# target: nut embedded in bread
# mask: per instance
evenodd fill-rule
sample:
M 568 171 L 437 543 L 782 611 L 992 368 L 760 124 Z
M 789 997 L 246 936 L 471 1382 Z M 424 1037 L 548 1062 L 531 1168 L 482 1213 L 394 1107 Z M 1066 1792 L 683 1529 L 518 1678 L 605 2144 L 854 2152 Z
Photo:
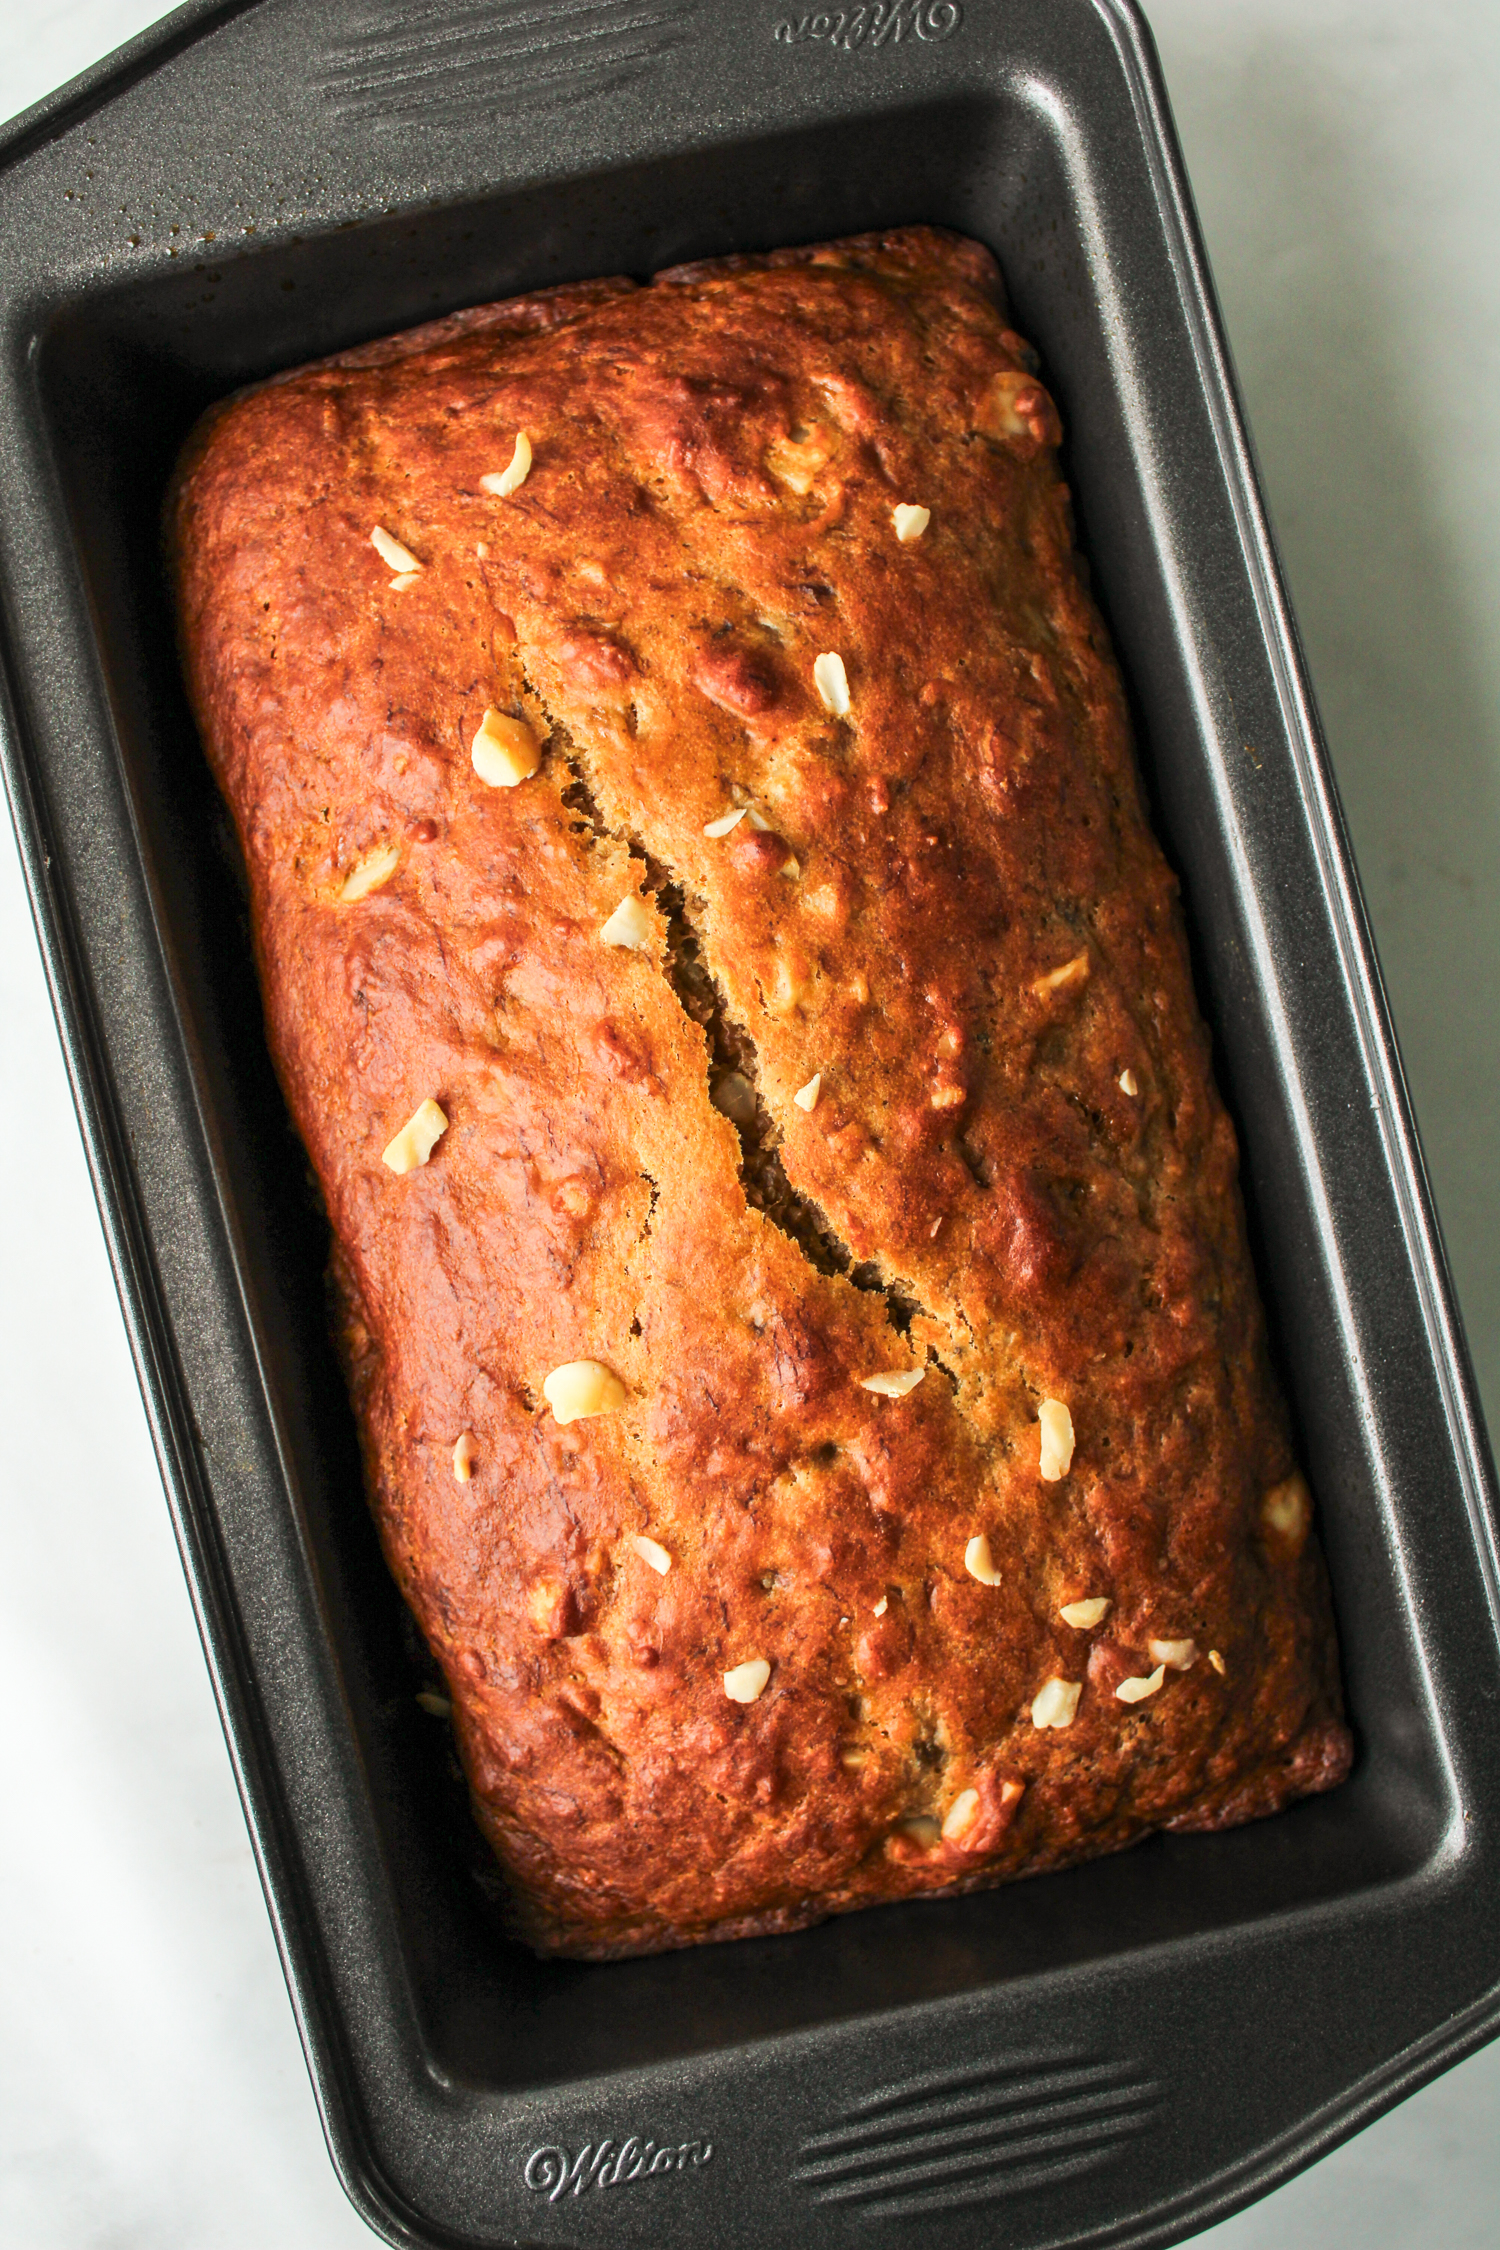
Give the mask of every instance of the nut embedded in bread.
M 438 1142 L 447 1130 L 448 1119 L 441 1106 L 430 1096 L 421 1102 L 408 1120 L 389 1141 L 382 1152 L 382 1161 L 391 1172 L 400 1175 L 425 1166 Z
M 1032 1723 L 1035 1728 L 1066 1728 L 1073 1723 L 1082 1691 L 1082 1682 L 1053 1677 L 1042 1683 L 1032 1700 Z
M 471 746 L 471 764 L 479 778 L 494 788 L 513 787 L 530 778 L 540 769 L 541 747 L 533 730 L 525 721 L 487 706 Z
M 1044 1398 L 1037 1409 L 1040 1433 L 1039 1456 L 1039 1473 L 1048 1482 L 1057 1482 L 1066 1476 L 1071 1465 L 1075 1446 L 1075 1436 L 1069 1408 L 1061 1401 L 1054 1398 Z
M 1107 1614 L 1111 1606 L 1110 1597 L 1088 1597 L 1062 1604 L 1058 1613 L 1066 1623 L 1078 1630 L 1087 1630 L 1099 1624 Z
M 1156 1827 L 1218 1827 L 1339 1781 L 1350 1757 L 1312 1506 L 1270 1372 L 1236 1187 L 1235 1138 L 1213 1085 L 1170 874 L 1145 822 L 1118 676 L 1074 553 L 1056 410 L 980 248 L 919 227 L 824 247 L 565 288 L 464 314 L 241 395 L 205 420 L 180 467 L 172 524 L 186 666 L 203 739 L 244 845 L 271 1050 L 329 1208 L 344 1353 L 384 1550 L 443 1672 L 477 1817 L 509 1875 L 517 1927 L 540 1948 L 596 1958 L 803 1924 L 835 1910 L 997 1882 L 1120 1848 Z
M 540 1386 L 556 1422 L 565 1424 L 581 1419 L 617 1413 L 626 1403 L 628 1395 L 625 1385 L 609 1366 L 592 1358 L 566 1363 L 552 1370 Z
M 478 480 L 481 489 L 495 497 L 508 497 L 519 489 L 529 475 L 532 463 L 532 450 L 529 438 L 524 430 L 516 435 L 511 460 L 503 471 L 482 474 Z

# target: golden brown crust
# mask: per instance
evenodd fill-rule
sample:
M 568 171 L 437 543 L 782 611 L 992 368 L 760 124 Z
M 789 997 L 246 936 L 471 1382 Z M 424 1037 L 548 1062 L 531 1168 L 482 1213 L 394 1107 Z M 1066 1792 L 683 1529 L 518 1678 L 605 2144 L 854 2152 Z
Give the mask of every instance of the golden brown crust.
M 1238 1201 L 1234 1136 L 1211 1081 L 1170 875 L 1145 825 L 1117 675 L 1073 553 L 1055 413 L 978 246 L 920 230 L 517 300 L 296 373 L 218 410 L 185 455 L 170 520 L 191 695 L 247 857 L 271 1045 L 332 1217 L 346 1355 L 385 1552 L 447 1676 L 474 1802 L 538 1946 L 597 1957 L 802 1924 L 840 1907 L 994 1882 L 1122 1847 L 1154 1827 L 1227 1826 L 1342 1778 L 1349 1756 L 1325 1586 L 1269 1371 Z M 487 788 L 468 753 L 486 707 L 526 718 L 548 745 L 533 779 Z M 606 1363 L 629 1394 L 619 1412 L 559 1425 L 543 1403 L 548 1373 L 581 1358 Z M 429 1163 L 396 1177 L 381 1150 L 425 1097 L 449 1119 Z M 1056 1481 L 1039 1475 L 1039 1402 L 1067 1404 L 1077 1449 Z M 609 914 L 636 894 L 650 907 L 644 951 L 600 942 Z M 1052 1678 L 1082 1686 L 1071 1725 L 1034 1726 L 1032 1698 Z M 355 903 L 339 896 L 352 866 L 383 845 L 395 871 Z M 508 498 L 483 490 L 525 430 L 534 466 Z M 380 524 L 424 566 L 398 588 L 369 540 Z M 1141 1701 L 1114 1691 L 1156 1671 L 1152 1640 L 1195 1644 Z M 828 710 L 813 673 L 820 653 L 842 657 L 850 713 Z M 723 1675 L 756 1657 L 772 1668 L 758 1701 L 731 1701 Z M 922 1370 L 903 1398 L 860 1387 L 872 1372 Z M 932 510 L 921 537 L 896 539 L 896 503 Z M 1112 1605 L 1087 1629 L 1058 1613 L 1086 1596 Z M 965 1567 L 982 1533 L 998 1584 Z M 663 1575 L 630 1544 L 640 1534 L 671 1556 Z

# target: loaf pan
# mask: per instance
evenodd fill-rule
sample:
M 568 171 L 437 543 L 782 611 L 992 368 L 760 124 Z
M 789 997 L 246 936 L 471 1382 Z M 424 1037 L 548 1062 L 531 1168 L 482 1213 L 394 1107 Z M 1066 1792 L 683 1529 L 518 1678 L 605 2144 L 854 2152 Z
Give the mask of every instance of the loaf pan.
M 1493 1482 L 1371 946 L 1250 461 L 1148 33 L 1123 0 L 882 0 L 812 15 L 777 0 L 262 0 L 190 7 L 12 126 L 0 143 L 0 579 L 5 773 L 97 1192 L 189 1580 L 333 2158 L 360 2212 L 393 2244 L 602 2246 L 1126 2245 L 1178 2240 L 1275 2183 L 1492 2033 L 1500 2019 L 1500 1744 Z M 1242 1136 L 1254 1250 L 1331 1565 L 1359 1760 L 1347 1787 L 1229 1835 L 1153 1840 L 1123 1856 L 986 1895 L 875 1909 L 796 1935 L 606 1966 L 542 1963 L 509 1941 L 363 1500 L 351 1420 L 324 1330 L 322 1229 L 266 1056 L 235 854 L 182 698 L 156 527 L 174 454 L 207 403 L 277 369 L 451 309 L 546 284 L 915 221 L 954 226 L 992 246 L 1062 409 L 1082 539 L 1130 686 L 1156 825 L 1183 881 L 1218 1072 Z

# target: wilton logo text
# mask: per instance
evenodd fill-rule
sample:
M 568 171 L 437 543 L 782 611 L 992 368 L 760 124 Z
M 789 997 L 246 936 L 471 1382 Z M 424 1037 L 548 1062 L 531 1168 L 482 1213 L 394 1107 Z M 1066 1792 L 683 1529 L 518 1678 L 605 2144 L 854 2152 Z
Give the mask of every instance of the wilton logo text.
M 879 48 L 899 42 L 908 33 L 925 42 L 942 42 L 961 26 L 963 12 L 959 0 L 868 0 L 868 4 L 779 20 L 774 26 L 773 39 L 790 46 L 812 39 L 847 52 L 864 45 Z
M 709 2163 L 713 2152 L 713 2142 L 696 2139 L 674 2145 L 661 2145 L 632 2135 L 618 2146 L 608 2137 L 597 2145 L 587 2144 L 572 2158 L 564 2147 L 547 2145 L 534 2148 L 526 2162 L 523 2175 L 526 2188 L 546 2195 L 554 2203 L 570 2190 L 576 2197 L 592 2186 L 603 2189 L 657 2175 L 678 2175 Z

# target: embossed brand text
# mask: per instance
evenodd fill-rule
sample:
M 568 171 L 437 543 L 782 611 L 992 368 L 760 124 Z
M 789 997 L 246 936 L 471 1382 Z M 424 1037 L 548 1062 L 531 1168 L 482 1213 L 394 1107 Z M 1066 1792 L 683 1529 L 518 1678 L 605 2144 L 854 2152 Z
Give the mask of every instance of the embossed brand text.
M 707 2164 L 714 2153 L 712 2141 L 697 2139 L 677 2144 L 661 2144 L 632 2135 L 618 2146 L 609 2137 L 596 2144 L 587 2144 L 574 2156 L 561 2146 L 543 2145 L 531 2151 L 522 2173 L 526 2187 L 556 2202 L 570 2190 L 576 2197 L 592 2186 L 603 2189 L 657 2175 L 680 2174 Z
M 823 42 L 848 52 L 864 44 L 876 49 L 899 41 L 908 34 L 927 42 L 945 41 L 962 23 L 963 12 L 958 0 L 869 0 L 869 4 L 779 20 L 772 34 L 776 41 L 790 46 L 808 40 Z

